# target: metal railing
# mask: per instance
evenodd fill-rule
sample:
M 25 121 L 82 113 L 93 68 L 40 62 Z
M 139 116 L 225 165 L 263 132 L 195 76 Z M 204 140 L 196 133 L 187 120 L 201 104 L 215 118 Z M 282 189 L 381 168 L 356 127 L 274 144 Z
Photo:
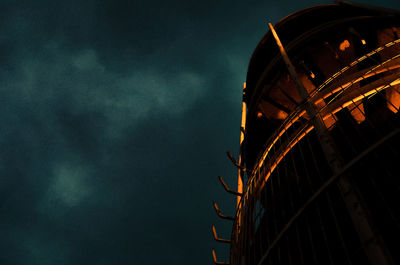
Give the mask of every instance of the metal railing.
M 317 110 L 324 120 L 330 118 L 334 120 L 329 129 L 334 139 L 351 151 L 344 155 L 346 162 L 340 173 L 333 174 L 320 154 L 322 149 L 314 132 L 313 117 L 307 117 L 305 107 L 306 102 L 296 108 L 269 139 L 252 171 L 248 173 L 248 180 L 236 211 L 231 238 L 231 264 L 272 264 L 278 260 L 282 263 L 285 259 L 287 264 L 317 264 L 321 260 L 326 260 L 327 264 L 334 264 L 339 255 L 344 264 L 354 264 L 354 255 L 358 255 L 365 246 L 358 244 L 358 249 L 352 249 L 347 242 L 355 239 L 348 237 L 354 237 L 349 220 L 340 220 L 339 216 L 345 216 L 343 207 L 334 205 L 334 198 L 338 197 L 338 192 L 332 184 L 344 171 L 351 175 L 352 170 L 370 156 L 377 156 L 379 147 L 397 137 L 399 130 L 388 129 L 391 125 L 376 125 L 375 120 L 365 113 L 366 108 L 376 108 L 369 113 L 380 113 L 383 107 L 372 102 L 382 97 L 397 113 L 385 118 L 389 124 L 393 118 L 398 123 L 398 102 L 394 102 L 382 92 L 389 89 L 394 93 L 400 94 L 397 86 L 400 82 L 399 68 L 400 64 L 400 55 L 396 55 L 382 62 L 376 62 L 373 57 L 385 50 L 400 44 L 400 40 L 394 40 L 359 58 L 333 75 L 308 95 L 307 101 L 312 103 L 327 102 Z M 348 122 L 348 112 L 357 111 L 365 118 L 362 124 Z M 314 248 L 316 242 L 321 242 L 324 258 Z M 396 149 L 389 147 L 387 153 L 399 158 Z M 358 65 L 367 61 L 369 66 L 360 70 Z M 336 254 L 334 248 L 340 246 L 340 255 Z M 330 238 L 336 238 L 335 244 L 329 242 Z M 394 211 L 390 205 L 387 211 Z M 301 221 L 307 225 L 300 226 Z M 389 169 L 386 174 L 392 174 Z M 331 235 L 333 230 L 337 235 Z M 307 228 L 302 232 L 301 227 Z M 378 192 L 383 192 L 381 187 Z M 378 77 L 378 80 L 370 80 Z

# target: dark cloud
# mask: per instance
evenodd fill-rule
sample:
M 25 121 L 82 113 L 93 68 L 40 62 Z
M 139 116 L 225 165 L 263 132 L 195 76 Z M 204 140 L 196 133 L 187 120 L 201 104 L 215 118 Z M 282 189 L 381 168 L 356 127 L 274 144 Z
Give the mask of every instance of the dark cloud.
M 290 1 L 128 1 L 1 1 L 0 6 L 0 249 L 0 264 L 204 264 L 211 263 L 210 247 L 215 247 L 219 257 L 228 259 L 229 248 L 213 242 L 210 227 L 213 222 L 222 236 L 230 237 L 230 223 L 217 219 L 210 202 L 215 199 L 226 214 L 234 213 L 234 198 L 224 193 L 216 177 L 222 174 L 229 185 L 234 186 L 236 171 L 224 156 L 226 150 L 237 151 L 239 135 L 241 88 L 252 51 L 265 32 L 268 21 L 276 22 L 280 18 L 300 8 L 316 4 L 316 0 L 300 3 Z M 386 1 L 384 5 L 394 7 L 397 3 Z

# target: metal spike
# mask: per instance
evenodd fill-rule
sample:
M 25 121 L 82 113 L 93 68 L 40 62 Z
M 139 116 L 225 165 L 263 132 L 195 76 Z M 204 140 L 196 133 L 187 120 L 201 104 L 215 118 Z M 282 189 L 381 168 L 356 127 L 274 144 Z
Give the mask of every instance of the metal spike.
M 228 151 L 227 154 L 230 159 L 235 166 L 245 172 L 246 172 L 246 168 L 243 167 L 238 164 L 240 163 L 237 163 L 237 162 L 234 158 L 232 154 Z
M 219 209 L 215 201 L 213 201 L 213 204 L 217 214 L 220 218 L 230 220 L 235 220 L 235 218 L 228 216 L 223 215 Z
M 227 239 L 219 238 L 217 234 L 216 229 L 214 225 L 212 225 L 212 228 L 214 239 L 219 242 L 226 243 L 230 243 L 231 241 Z
M 227 192 L 237 196 L 241 196 L 244 194 L 231 190 L 224 181 L 222 177 L 220 176 L 219 175 L 219 180 L 223 186 L 224 188 Z
M 216 257 L 215 251 L 216 250 L 212 249 L 212 254 L 214 263 L 218 265 L 228 265 L 231 263 L 223 262 L 219 262 Z

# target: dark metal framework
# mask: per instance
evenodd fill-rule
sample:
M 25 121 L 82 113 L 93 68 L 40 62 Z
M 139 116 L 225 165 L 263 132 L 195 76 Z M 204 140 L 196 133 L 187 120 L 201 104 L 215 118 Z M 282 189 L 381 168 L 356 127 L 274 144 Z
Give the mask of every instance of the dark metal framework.
M 231 240 L 219 238 L 213 225 L 214 239 L 231 245 L 230 264 L 290 264 L 355 264 L 400 264 L 400 248 L 397 242 L 400 237 L 400 166 L 400 113 L 400 15 L 394 11 L 344 2 L 305 9 L 287 17 L 272 27 L 255 50 L 249 66 L 245 99 L 247 106 L 246 128 L 241 130 L 245 135 L 239 163 L 231 158 L 242 174 L 245 168 L 247 177 L 239 176 L 246 184 L 243 191 L 232 191 L 220 177 L 225 190 L 239 198 L 236 213 L 233 218 L 222 215 L 215 203 L 218 216 L 233 220 Z M 213 250 L 214 263 L 229 264 L 218 261 Z

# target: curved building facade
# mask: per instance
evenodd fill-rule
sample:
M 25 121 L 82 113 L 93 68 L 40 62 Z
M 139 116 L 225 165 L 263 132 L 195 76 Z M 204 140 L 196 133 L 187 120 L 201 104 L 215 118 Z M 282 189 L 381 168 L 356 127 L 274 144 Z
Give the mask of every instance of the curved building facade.
M 400 112 L 400 14 L 395 11 L 343 2 L 308 8 L 295 13 L 281 20 L 269 30 L 255 49 L 249 65 L 244 93 L 244 102 L 247 106 L 246 122 L 242 132 L 244 136 L 239 159 L 239 183 L 245 183 L 243 188 L 239 184 L 237 209 L 234 218 L 230 246 L 230 265 L 278 264 L 335 264 L 400 264 L 400 203 Z

